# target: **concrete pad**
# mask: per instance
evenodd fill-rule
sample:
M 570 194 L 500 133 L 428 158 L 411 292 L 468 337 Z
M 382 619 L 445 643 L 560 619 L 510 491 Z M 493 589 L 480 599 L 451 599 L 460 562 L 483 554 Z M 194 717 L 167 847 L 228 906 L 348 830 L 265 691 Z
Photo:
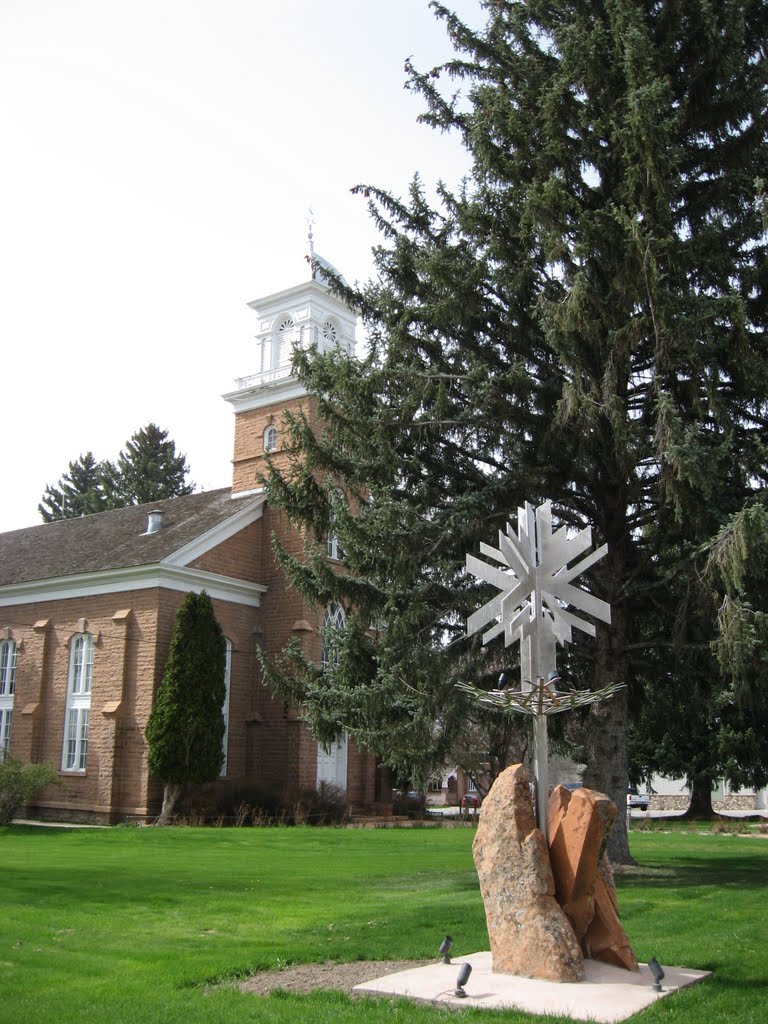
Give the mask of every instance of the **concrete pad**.
M 531 1013 L 560 1015 L 607 1024 L 625 1020 L 659 999 L 710 976 L 711 972 L 663 966 L 665 973 L 660 994 L 653 990 L 653 981 L 647 965 L 641 964 L 639 974 L 593 960 L 585 960 L 586 978 L 580 983 L 553 982 L 492 973 L 491 952 L 476 952 L 447 964 L 439 963 L 402 971 L 355 986 L 355 993 L 392 997 L 397 996 L 460 1008 L 516 1009 Z M 455 997 L 454 992 L 460 967 L 465 961 L 472 965 L 472 973 L 465 987 L 466 998 Z

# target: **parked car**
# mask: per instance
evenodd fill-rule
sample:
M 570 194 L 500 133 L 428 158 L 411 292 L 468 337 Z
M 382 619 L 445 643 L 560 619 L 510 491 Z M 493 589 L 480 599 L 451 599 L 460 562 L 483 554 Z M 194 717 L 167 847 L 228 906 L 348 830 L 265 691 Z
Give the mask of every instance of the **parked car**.
M 635 786 L 629 786 L 627 796 L 627 806 L 631 809 L 637 809 L 647 811 L 649 807 L 649 796 L 645 794 L 640 794 Z
M 475 808 L 479 807 L 481 802 L 478 793 L 468 793 L 461 797 L 460 803 L 462 808 Z

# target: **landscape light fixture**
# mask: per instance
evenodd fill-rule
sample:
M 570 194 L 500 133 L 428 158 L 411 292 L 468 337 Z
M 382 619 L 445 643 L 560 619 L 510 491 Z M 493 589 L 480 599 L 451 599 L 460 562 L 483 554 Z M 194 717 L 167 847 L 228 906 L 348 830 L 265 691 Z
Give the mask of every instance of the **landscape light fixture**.
M 662 992 L 661 980 L 665 977 L 665 973 L 663 969 L 656 958 L 652 957 L 648 962 L 648 966 L 654 979 L 653 989 L 657 992 Z
M 457 986 L 454 992 L 454 996 L 461 998 L 465 998 L 468 994 L 463 990 L 472 972 L 472 964 L 465 962 L 460 969 L 456 984 Z
M 449 952 L 453 944 L 453 938 L 449 935 L 447 933 L 441 944 L 438 951 L 443 956 L 443 963 L 447 964 L 451 963 Z

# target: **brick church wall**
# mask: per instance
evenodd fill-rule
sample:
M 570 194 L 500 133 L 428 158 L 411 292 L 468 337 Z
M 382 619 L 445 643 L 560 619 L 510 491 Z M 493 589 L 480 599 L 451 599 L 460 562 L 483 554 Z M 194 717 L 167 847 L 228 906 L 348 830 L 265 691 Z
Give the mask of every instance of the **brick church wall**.
M 278 446 L 271 458 L 276 467 L 282 470 L 288 466 L 287 429 L 284 413 L 302 410 L 310 420 L 314 418 L 316 407 L 315 399 L 305 396 L 280 403 L 238 413 L 235 419 L 235 434 L 233 454 L 233 494 L 250 491 L 261 486 L 259 477 L 265 470 L 263 445 L 264 433 L 269 424 L 276 426 L 278 433 Z
M 162 791 L 160 782 L 148 780 L 146 743 L 144 732 L 165 664 L 176 613 L 185 594 L 163 589 L 148 589 L 117 594 L 28 604 L 2 609 L 3 620 L 20 646 L 17 661 L 14 707 L 9 753 L 22 760 L 47 762 L 59 773 L 60 785 L 46 788 L 28 810 L 37 816 L 68 820 L 117 821 L 158 812 Z M 214 599 L 215 614 L 232 645 L 228 743 L 229 753 L 228 774 L 246 774 L 246 735 L 259 687 L 252 640 L 259 609 Z M 71 637 L 81 631 L 94 635 L 94 653 L 86 771 L 62 771 L 62 762 Z
M 262 583 L 264 570 L 262 537 L 263 525 L 260 519 L 190 563 L 191 568 L 256 583 Z
M 22 760 L 48 762 L 59 773 L 60 785 L 46 788 L 35 801 L 34 807 L 40 815 L 93 819 L 145 811 L 147 797 L 145 744 L 142 731 L 151 705 L 153 684 L 157 668 L 155 591 L 144 591 L 33 603 L 3 608 L 0 614 L 9 623 L 20 646 L 17 657 L 15 696 L 9 753 Z M 62 761 L 71 638 L 84 631 L 95 637 L 86 770 L 82 772 L 62 771 Z

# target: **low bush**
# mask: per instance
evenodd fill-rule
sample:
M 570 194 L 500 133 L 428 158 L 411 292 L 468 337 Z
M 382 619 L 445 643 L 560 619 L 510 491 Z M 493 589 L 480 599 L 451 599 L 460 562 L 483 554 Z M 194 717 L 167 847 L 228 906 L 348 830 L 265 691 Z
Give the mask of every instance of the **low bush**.
M 47 785 L 59 784 L 57 773 L 48 765 L 36 763 L 24 763 L 16 759 L 7 757 L 0 764 L 0 826 L 9 825 L 22 807 L 26 803 Z
M 400 816 L 406 816 L 413 820 L 420 820 L 424 818 L 425 812 L 425 799 L 422 794 L 414 792 L 403 792 L 396 790 L 393 793 L 393 814 Z
M 241 827 L 245 825 L 330 825 L 342 823 L 347 816 L 345 791 L 330 783 L 321 783 L 317 789 L 284 783 L 280 784 L 245 778 L 232 781 L 222 780 L 209 784 L 187 788 L 179 803 L 176 824 L 223 824 Z

